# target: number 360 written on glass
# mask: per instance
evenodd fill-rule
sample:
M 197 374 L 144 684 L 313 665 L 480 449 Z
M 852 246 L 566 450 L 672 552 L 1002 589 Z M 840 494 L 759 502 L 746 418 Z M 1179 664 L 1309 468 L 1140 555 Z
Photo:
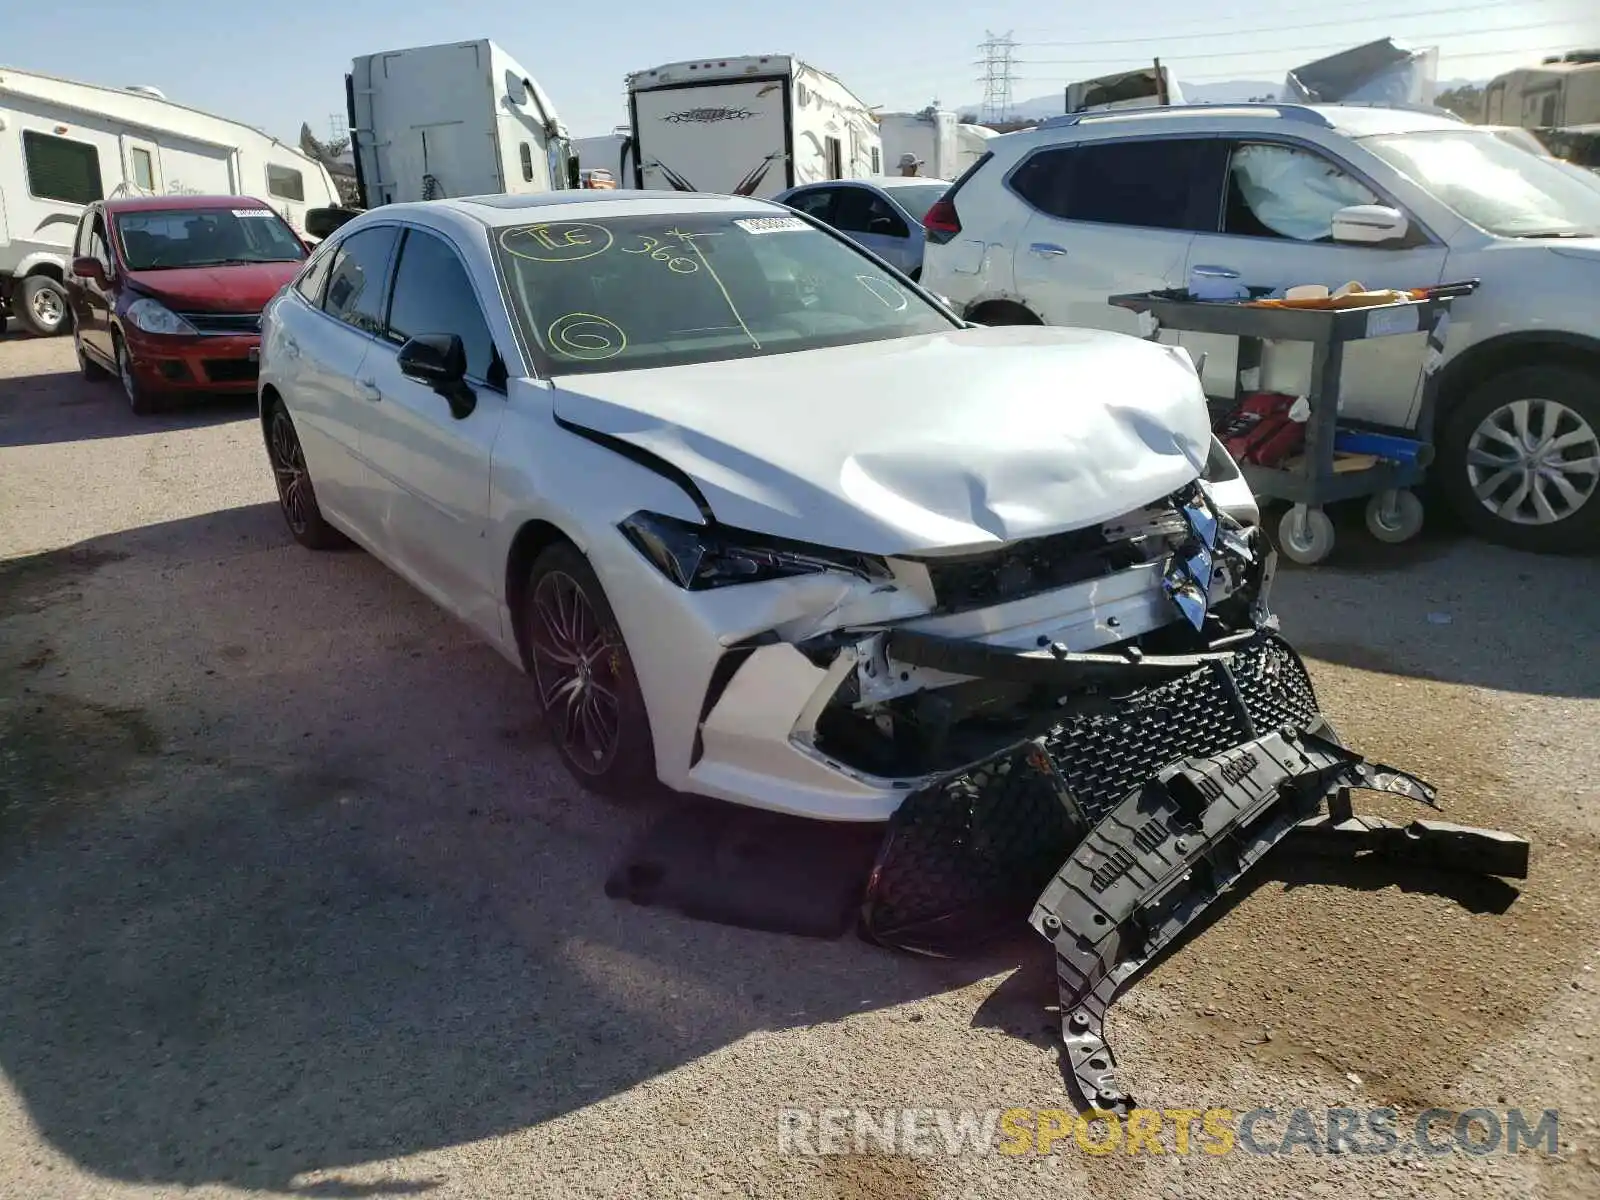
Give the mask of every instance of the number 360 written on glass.
M 632 254 L 647 254 L 651 260 L 665 263 L 670 271 L 681 274 L 696 273 L 700 266 L 691 258 L 678 255 L 674 247 L 662 245 L 659 239 L 639 235 L 640 246 L 635 248 L 625 248 L 622 252 Z

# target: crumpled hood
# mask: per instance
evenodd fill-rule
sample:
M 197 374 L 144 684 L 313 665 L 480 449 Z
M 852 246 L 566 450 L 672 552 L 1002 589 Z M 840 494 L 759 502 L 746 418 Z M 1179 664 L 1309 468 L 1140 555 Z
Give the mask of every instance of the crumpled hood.
M 138 291 L 156 298 L 175 310 L 239 313 L 259 312 L 274 295 L 295 276 L 303 264 L 303 259 L 290 262 L 274 262 L 166 269 L 129 272 L 128 278 Z
M 1160 498 L 1198 476 L 1209 450 L 1210 429 L 1201 386 L 1184 353 L 1114 333 L 1046 327 L 979 328 L 796 354 L 558 379 L 553 408 L 562 421 L 619 438 L 659 456 L 695 480 L 718 521 L 739 528 L 865 553 L 899 554 L 978 547 L 1100 523 Z

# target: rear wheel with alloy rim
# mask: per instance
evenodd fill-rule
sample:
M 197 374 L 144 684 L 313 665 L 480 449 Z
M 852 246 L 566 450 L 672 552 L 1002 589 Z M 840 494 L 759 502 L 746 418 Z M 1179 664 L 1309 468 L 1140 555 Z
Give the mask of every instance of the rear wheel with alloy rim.
M 582 555 L 568 543 L 556 543 L 542 552 L 532 567 L 525 595 L 522 623 L 530 666 L 546 726 L 566 767 L 584 788 L 615 799 L 633 799 L 656 787 L 657 779 L 649 722 L 629 652 L 597 576 Z
M 1566 367 L 1536 367 L 1512 371 L 1486 382 L 1452 413 L 1441 440 L 1440 482 L 1460 517 L 1475 533 L 1502 544 L 1545 553 L 1585 551 L 1600 545 L 1600 374 Z
M 74 339 L 75 351 L 81 376 L 86 380 L 97 381 L 107 378 L 108 372 L 98 363 L 88 356 L 82 342 L 81 336 L 75 334 Z
M 296 429 L 282 401 L 273 401 L 267 420 L 266 438 L 268 456 L 274 475 L 283 514 L 292 535 L 301 545 L 314 550 L 332 550 L 348 545 L 348 539 L 326 522 L 321 513 Z

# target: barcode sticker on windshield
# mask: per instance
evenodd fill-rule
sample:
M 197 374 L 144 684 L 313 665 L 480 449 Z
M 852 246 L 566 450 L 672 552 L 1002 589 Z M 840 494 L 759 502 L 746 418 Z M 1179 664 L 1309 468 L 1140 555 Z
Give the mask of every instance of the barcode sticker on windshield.
M 750 234 L 762 234 L 774 232 L 804 230 L 810 227 L 798 217 L 773 217 L 734 220 L 734 224 Z
M 231 211 L 233 216 L 243 218 L 249 217 L 264 218 L 270 218 L 276 215 L 271 209 L 265 208 L 258 208 L 256 209 L 235 209 Z

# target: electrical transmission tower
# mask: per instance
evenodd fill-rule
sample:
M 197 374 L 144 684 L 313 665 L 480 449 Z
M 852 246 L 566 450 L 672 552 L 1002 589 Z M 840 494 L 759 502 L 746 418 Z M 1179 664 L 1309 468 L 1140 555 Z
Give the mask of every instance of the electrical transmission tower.
M 983 80 L 985 87 L 983 102 L 982 119 L 990 123 L 1001 123 L 1007 119 L 1012 101 L 1012 88 L 1015 78 L 1016 61 L 1015 54 L 1016 44 L 1009 31 L 1002 36 L 986 30 L 986 40 L 980 44 L 981 58 L 977 64 L 984 68 Z
M 348 134 L 347 119 L 344 114 L 330 114 L 328 123 L 330 136 L 330 140 L 337 142 L 346 138 Z

